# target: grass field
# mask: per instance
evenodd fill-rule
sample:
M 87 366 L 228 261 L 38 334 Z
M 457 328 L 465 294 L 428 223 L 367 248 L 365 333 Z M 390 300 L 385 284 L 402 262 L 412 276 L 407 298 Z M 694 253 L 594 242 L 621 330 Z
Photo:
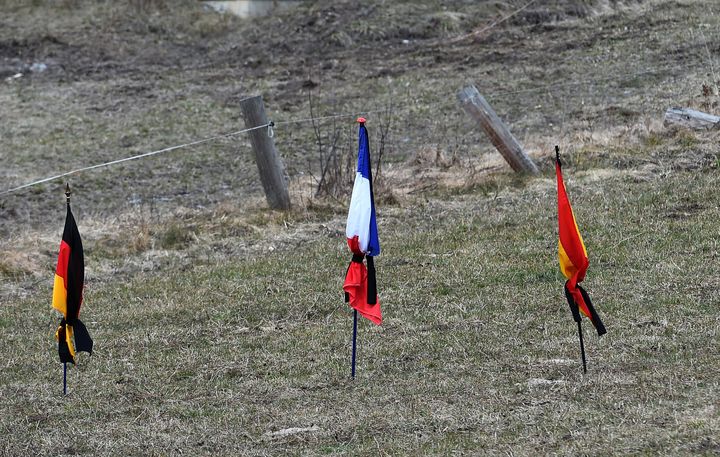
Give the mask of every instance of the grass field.
M 501 2 L 309 2 L 280 15 L 251 22 L 207 12 L 194 2 L 131 1 L 111 2 L 0 2 L 0 190 L 85 165 L 240 129 L 239 99 L 261 92 L 277 125 L 276 141 L 290 174 L 294 208 L 287 213 L 267 210 L 247 138 L 228 139 L 71 177 L 73 205 L 85 246 L 87 282 L 82 317 L 95 341 L 95 353 L 68 370 L 69 396 L 62 397 L 62 373 L 53 336 L 59 317 L 50 307 L 53 273 L 65 213 L 60 180 L 0 198 L 0 325 L 7 353 L 0 365 L 0 455 L 714 455 L 720 453 L 720 329 L 717 224 L 720 219 L 718 133 L 666 129 L 660 121 L 668 106 L 690 106 L 717 114 L 719 7 L 712 1 L 541 1 L 474 38 L 453 39 L 482 29 L 528 2 Z M 351 181 L 338 196 L 315 197 L 319 150 L 310 123 L 279 124 L 309 117 L 308 90 L 317 116 L 375 110 L 367 124 L 376 153 L 380 127 L 392 118 L 377 199 L 382 253 L 376 260 L 384 320 L 381 327 L 360 321 L 357 379 L 349 380 L 352 315 L 342 300 L 341 282 L 349 259 L 344 231 Z M 562 146 L 566 184 L 591 263 L 585 284 L 609 331 L 600 339 L 584 321 L 588 374 L 582 374 L 575 323 L 565 302 L 557 259 L 556 191 L 550 152 L 554 143 Z M 455 102 L 457 88 L 474 81 L 542 168 L 538 177 L 515 176 Z M 352 116 L 318 123 L 325 143 L 338 130 L 342 154 L 355 153 L 356 128 Z M 48 65 L 42 74 L 28 70 L 35 61 Z

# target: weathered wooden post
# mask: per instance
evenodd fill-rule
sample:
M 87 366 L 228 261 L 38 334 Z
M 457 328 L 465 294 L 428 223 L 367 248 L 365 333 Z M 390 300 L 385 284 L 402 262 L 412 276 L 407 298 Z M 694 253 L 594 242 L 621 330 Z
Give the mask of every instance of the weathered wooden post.
M 720 117 L 695 110 L 687 108 L 670 108 L 665 112 L 664 125 L 676 125 L 698 130 L 707 130 L 717 128 L 720 126 Z
M 280 157 L 275 147 L 273 138 L 268 135 L 268 129 L 261 128 L 248 132 L 250 137 L 263 188 L 269 205 L 272 209 L 289 210 L 291 205 L 284 168 Z M 242 99 L 240 103 L 246 128 L 251 128 L 267 124 L 268 120 L 261 95 Z
M 458 99 L 467 113 L 477 120 L 496 148 L 515 171 L 535 174 L 538 173 L 538 168 L 529 156 L 524 152 L 523 148 L 503 123 L 491 107 L 478 91 L 474 85 L 470 85 L 461 89 L 458 93 Z

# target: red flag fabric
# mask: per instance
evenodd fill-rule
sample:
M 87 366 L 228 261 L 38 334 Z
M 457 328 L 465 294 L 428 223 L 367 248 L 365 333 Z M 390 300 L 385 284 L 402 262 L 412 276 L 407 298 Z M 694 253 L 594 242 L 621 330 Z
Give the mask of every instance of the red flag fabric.
M 348 268 L 343 287 L 346 294 L 346 301 L 364 317 L 368 319 L 377 325 L 382 324 L 382 317 L 379 299 L 375 296 L 374 304 L 368 304 L 368 272 L 366 267 L 363 262 L 363 256 L 355 254 Z
M 558 249 L 559 262 L 561 271 L 567 279 L 565 286 L 565 294 L 576 322 L 580 322 L 580 312 L 589 318 L 596 329 L 599 335 L 603 335 L 606 330 L 599 316 L 592 305 L 588 294 L 579 284 L 585 277 L 589 264 L 587 252 L 569 201 L 564 184 L 559 157 L 559 153 L 556 148 L 556 171 L 558 198 L 558 234 L 559 238 Z

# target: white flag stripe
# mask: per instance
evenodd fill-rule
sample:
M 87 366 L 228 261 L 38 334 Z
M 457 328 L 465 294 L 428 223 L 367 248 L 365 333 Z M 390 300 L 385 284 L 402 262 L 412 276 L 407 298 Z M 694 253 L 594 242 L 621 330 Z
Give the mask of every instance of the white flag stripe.
M 361 173 L 357 171 L 355 179 L 349 211 L 346 229 L 346 235 L 349 240 L 358 235 L 359 246 L 362 251 L 367 252 L 369 241 L 370 223 L 372 210 L 371 205 L 370 183 L 367 178 L 363 177 Z

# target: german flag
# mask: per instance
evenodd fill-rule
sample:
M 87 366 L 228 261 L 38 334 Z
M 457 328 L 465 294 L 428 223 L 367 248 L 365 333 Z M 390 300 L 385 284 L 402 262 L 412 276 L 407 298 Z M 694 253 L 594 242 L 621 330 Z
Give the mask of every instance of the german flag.
M 580 312 L 589 318 L 600 336 L 605 334 L 606 330 L 599 316 L 595 310 L 587 293 L 579 284 L 585 277 L 589 264 L 587 253 L 583 240 L 578 228 L 565 188 L 561 170 L 561 164 L 559 156 L 559 149 L 556 145 L 556 171 L 558 195 L 558 207 L 559 241 L 558 247 L 560 270 L 567 279 L 564 288 L 566 297 L 575 321 L 581 322 Z
M 58 345 L 59 356 L 62 363 L 76 363 L 75 357 L 76 352 L 83 351 L 92 354 L 93 342 L 85 326 L 79 319 L 80 308 L 82 304 L 82 296 L 84 284 L 84 258 L 81 238 L 69 204 L 69 187 L 65 193 L 68 197 L 66 217 L 54 280 L 52 307 L 64 315 L 55 334 Z

